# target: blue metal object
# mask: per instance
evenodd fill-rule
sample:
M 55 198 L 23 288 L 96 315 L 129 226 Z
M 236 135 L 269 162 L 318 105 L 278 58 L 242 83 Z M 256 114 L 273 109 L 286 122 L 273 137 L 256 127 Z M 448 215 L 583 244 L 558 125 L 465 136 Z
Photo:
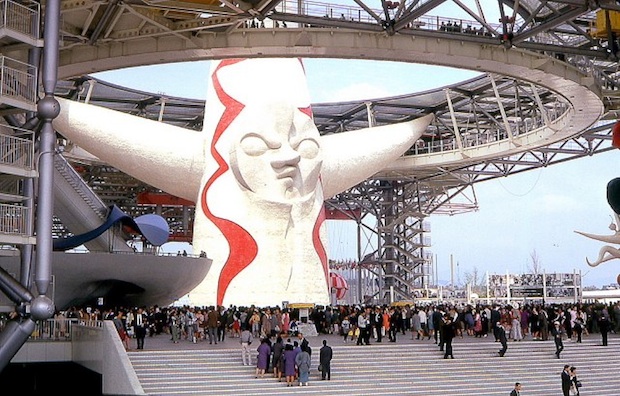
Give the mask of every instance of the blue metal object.
M 133 219 L 119 208 L 115 205 L 110 207 L 107 219 L 103 224 L 93 230 L 82 234 L 60 239 L 53 240 L 53 251 L 63 251 L 75 248 L 99 236 L 119 222 L 123 225 L 128 227 L 144 236 L 148 242 L 155 246 L 160 246 L 167 242 L 169 235 L 169 226 L 165 219 L 159 215 L 151 214 L 143 215 Z

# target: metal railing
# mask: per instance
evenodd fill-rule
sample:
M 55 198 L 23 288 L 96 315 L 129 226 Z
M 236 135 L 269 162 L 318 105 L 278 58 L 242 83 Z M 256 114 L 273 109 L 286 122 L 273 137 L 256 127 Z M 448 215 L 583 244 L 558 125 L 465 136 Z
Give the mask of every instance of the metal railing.
M 17 131 L 17 134 L 8 134 L 4 133 L 3 129 L 0 129 L 0 164 L 8 165 L 30 170 L 34 168 L 34 132 L 25 130 L 18 128 L 11 128 Z
M 507 131 L 498 127 L 466 135 L 461 137 L 463 148 L 470 148 L 507 140 L 509 137 Z M 410 150 L 408 154 L 428 154 L 458 150 L 456 138 L 433 141 L 427 141 L 419 140 Z M 541 113 L 537 113 L 534 117 L 522 120 L 520 123 L 512 123 L 512 131 L 514 137 L 524 134 L 532 132 L 545 126 L 545 122 Z M 545 109 L 547 118 L 549 122 L 553 122 L 559 119 L 567 113 L 571 108 L 567 103 L 556 101 Z
M 0 234 L 15 234 L 28 236 L 28 224 L 30 217 L 29 208 L 24 206 L 7 204 L 0 204 Z
M 33 105 L 36 103 L 37 95 L 37 74 L 34 66 L 4 56 L 0 56 L 0 97 L 7 97 Z
M 34 39 L 38 39 L 39 35 L 40 17 L 41 13 L 40 8 L 40 4 L 36 2 L 25 2 L 22 4 L 9 0 L 0 1 L 0 28 L 9 29 L 19 33 L 24 34 Z
M 75 318 L 59 319 L 53 318 L 41 321 L 37 321 L 34 329 L 28 341 L 69 341 L 72 337 L 73 328 L 77 325 L 103 328 L 103 321 L 99 320 L 88 320 Z M 7 318 L 2 318 L 0 321 L 0 332 L 3 330 L 7 322 Z
M 377 23 L 374 17 L 358 5 L 350 5 L 316 1 L 304 1 L 302 4 L 294 0 L 283 0 L 276 8 L 277 12 L 288 13 L 295 13 L 308 16 L 319 17 L 366 23 Z M 421 28 L 427 30 L 444 30 L 451 33 L 459 33 L 477 35 L 489 35 L 488 29 L 477 21 L 460 18 L 424 15 L 409 24 L 408 27 L 413 28 Z M 386 18 L 383 8 L 371 8 L 371 11 L 381 19 Z M 493 23 L 487 24 L 497 31 L 500 30 L 501 24 Z M 397 11 L 397 7 L 389 10 L 389 17 L 392 18 Z
M 64 156 L 58 154 L 54 156 L 54 166 L 60 176 L 62 176 L 67 182 L 80 196 L 89 207 L 103 220 L 107 217 L 108 211 L 108 207 L 103 201 L 92 189 L 76 171 Z

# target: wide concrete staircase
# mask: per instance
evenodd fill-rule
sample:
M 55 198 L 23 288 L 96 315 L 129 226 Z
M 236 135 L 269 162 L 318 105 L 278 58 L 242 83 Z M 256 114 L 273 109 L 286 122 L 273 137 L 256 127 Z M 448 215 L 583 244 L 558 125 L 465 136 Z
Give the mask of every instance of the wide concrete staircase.
M 517 381 L 523 383 L 522 396 L 561 396 L 560 375 L 564 364 L 574 365 L 583 384 L 580 395 L 620 396 L 620 339 L 611 334 L 608 347 L 601 346 L 600 336 L 596 334 L 583 339 L 582 345 L 566 340 L 565 348 L 560 360 L 554 356 L 555 347 L 552 341 L 510 341 L 507 354 L 502 359 L 496 355 L 500 345 L 489 338 L 476 339 L 472 338 L 454 339 L 454 359 L 444 359 L 437 346 L 430 341 L 411 341 L 395 343 L 375 343 L 369 346 L 359 346 L 343 343 L 341 338 L 330 337 L 328 342 L 334 350 L 331 381 L 321 381 L 317 366 L 321 337 L 309 340 L 313 350 L 313 363 L 309 387 L 287 387 L 268 374 L 263 378 L 255 378 L 255 368 L 241 365 L 240 351 L 236 349 L 204 350 L 183 350 L 172 347 L 168 350 L 130 352 L 129 356 L 145 392 L 150 395 L 373 395 L 508 395 Z

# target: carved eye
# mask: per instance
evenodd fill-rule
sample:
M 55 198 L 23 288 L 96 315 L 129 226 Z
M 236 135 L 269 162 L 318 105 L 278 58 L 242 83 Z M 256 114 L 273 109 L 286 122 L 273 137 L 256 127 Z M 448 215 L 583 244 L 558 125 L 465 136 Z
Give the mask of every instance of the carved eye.
M 254 135 L 250 135 L 245 137 L 241 140 L 240 145 L 242 149 L 247 155 L 252 156 L 260 156 L 266 152 L 270 149 L 268 145 L 261 137 Z
M 302 158 L 309 159 L 313 159 L 318 155 L 319 151 L 319 146 L 317 142 L 313 139 L 303 139 L 298 145 L 296 149 L 299 153 Z

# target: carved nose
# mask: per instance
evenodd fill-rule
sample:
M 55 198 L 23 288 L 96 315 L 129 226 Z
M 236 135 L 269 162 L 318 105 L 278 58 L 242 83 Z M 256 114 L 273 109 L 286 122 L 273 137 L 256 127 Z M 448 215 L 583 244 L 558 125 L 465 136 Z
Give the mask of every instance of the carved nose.
M 276 168 L 287 166 L 296 166 L 300 161 L 300 154 L 289 146 L 285 144 L 278 152 L 272 162 L 272 166 Z

